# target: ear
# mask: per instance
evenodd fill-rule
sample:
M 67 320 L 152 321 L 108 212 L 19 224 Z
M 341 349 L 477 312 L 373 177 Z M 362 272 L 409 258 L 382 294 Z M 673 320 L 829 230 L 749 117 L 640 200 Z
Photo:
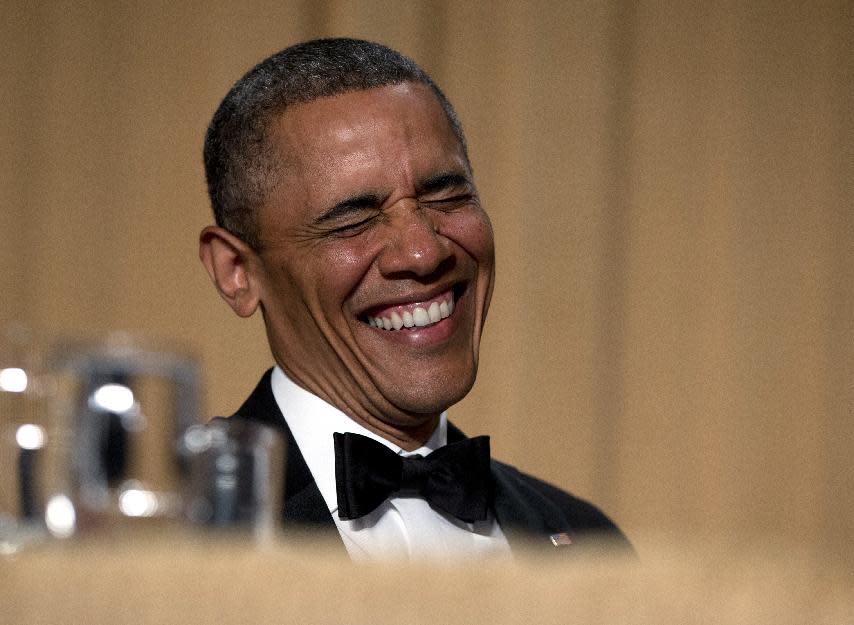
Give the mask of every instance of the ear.
M 208 226 L 202 230 L 199 240 L 199 256 L 220 295 L 240 317 L 250 317 L 259 306 L 259 296 L 258 281 L 253 272 L 256 257 L 255 252 L 244 242 L 219 226 Z

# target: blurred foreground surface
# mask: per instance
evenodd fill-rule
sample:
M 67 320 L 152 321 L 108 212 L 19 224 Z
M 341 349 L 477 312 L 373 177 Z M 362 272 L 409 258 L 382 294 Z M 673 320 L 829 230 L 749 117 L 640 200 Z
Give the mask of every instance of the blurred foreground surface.
M 489 562 L 456 566 L 428 565 L 354 565 L 324 544 L 294 542 L 259 549 L 238 541 L 180 540 L 141 535 L 136 541 L 59 542 L 0 562 L 0 598 L 4 623 L 137 623 L 374 623 L 658 623 L 849 624 L 854 622 L 854 569 L 832 553 L 821 554 L 776 546 L 732 552 L 708 545 L 678 548 L 663 546 L 647 550 L 641 563 L 567 552 L 566 557 L 540 559 L 518 553 L 513 563 Z

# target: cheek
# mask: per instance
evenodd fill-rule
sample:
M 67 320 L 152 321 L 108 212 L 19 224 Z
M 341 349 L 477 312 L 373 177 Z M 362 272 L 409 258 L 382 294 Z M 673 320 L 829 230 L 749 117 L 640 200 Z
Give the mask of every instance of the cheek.
M 494 263 L 494 236 L 490 220 L 483 210 L 473 210 L 446 215 L 440 225 L 440 231 L 463 249 L 484 268 L 491 268 Z
M 369 271 L 374 257 L 372 250 L 356 237 L 352 239 L 343 239 L 316 254 L 305 259 L 306 268 L 310 270 L 305 288 L 316 292 L 319 298 L 324 304 L 339 307 L 360 285 Z

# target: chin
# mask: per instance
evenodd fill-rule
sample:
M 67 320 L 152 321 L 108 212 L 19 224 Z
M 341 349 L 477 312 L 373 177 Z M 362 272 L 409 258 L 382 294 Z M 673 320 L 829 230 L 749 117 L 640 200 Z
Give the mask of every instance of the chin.
M 475 380 L 474 372 L 464 375 L 433 377 L 427 380 L 414 380 L 405 387 L 397 387 L 389 390 L 385 395 L 400 409 L 404 412 L 412 414 L 435 415 L 449 408 L 464 398 L 472 388 Z

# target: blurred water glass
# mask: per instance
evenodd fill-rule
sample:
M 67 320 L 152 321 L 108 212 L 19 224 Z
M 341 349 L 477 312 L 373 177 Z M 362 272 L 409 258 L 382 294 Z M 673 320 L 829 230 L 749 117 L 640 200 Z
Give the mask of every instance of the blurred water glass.
M 281 518 L 284 486 L 285 447 L 280 433 L 261 424 L 220 419 L 208 425 L 200 425 L 200 371 L 195 359 L 171 345 L 165 347 L 119 334 L 97 342 L 63 342 L 45 350 L 35 348 L 30 335 L 18 331 L 5 334 L 0 344 L 0 554 L 14 554 L 29 545 L 53 537 L 125 535 L 126 531 L 175 529 L 179 526 L 234 529 L 250 533 L 255 540 L 277 536 Z
M 0 328 L 0 555 L 14 554 L 22 548 L 46 536 L 45 513 L 49 498 L 58 487 L 58 459 L 48 444 L 56 436 L 50 417 L 50 405 L 53 389 L 43 367 L 43 352 L 29 330 L 21 324 L 11 324 Z
M 126 335 L 113 335 L 102 342 L 69 342 L 56 346 L 49 361 L 56 388 L 53 415 L 62 430 L 68 480 L 66 494 L 75 518 L 74 533 L 105 533 L 180 521 L 183 507 L 180 500 L 181 485 L 187 476 L 187 465 L 179 444 L 185 431 L 198 422 L 200 415 L 200 393 L 199 370 L 196 360 L 185 353 Z
M 0 438 L 0 556 L 14 554 L 26 546 L 45 537 L 44 514 L 44 501 L 39 490 L 39 483 L 44 481 L 41 463 L 45 436 L 44 429 L 34 424 L 15 424 L 4 421 Z
M 189 478 L 186 483 L 183 497 L 186 517 L 192 524 L 212 528 L 225 528 L 247 531 L 258 539 L 275 537 L 280 527 L 284 489 L 285 448 L 281 433 L 267 426 L 249 421 L 233 419 L 218 419 L 207 425 L 192 427 L 185 432 L 181 445 L 189 466 Z

